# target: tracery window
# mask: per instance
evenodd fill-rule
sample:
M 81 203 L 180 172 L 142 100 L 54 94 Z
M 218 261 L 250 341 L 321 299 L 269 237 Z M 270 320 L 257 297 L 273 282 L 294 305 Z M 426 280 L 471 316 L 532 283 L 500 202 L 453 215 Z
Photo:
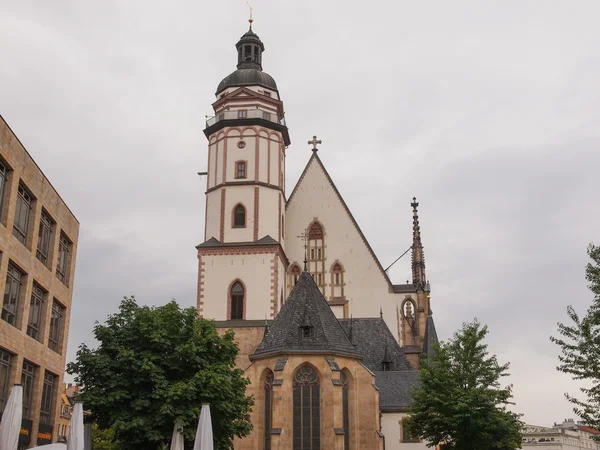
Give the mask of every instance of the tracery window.
M 331 267 L 331 298 L 344 298 L 344 269 L 341 263 L 337 260 Z
M 265 381 L 264 387 L 265 393 L 265 417 L 264 436 L 265 444 L 264 446 L 265 450 L 271 450 L 271 439 L 272 421 L 273 413 L 272 409 L 273 403 L 273 386 L 274 376 L 273 372 L 269 371 L 266 376 Z
M 235 228 L 245 228 L 246 226 L 246 210 L 244 206 L 240 204 L 235 207 L 234 211 L 233 226 Z
M 244 296 L 245 294 L 243 285 L 240 281 L 236 281 L 231 288 L 230 295 L 231 299 L 231 303 L 230 320 L 240 320 L 244 318 Z
M 340 374 L 340 378 L 342 382 L 342 408 L 343 418 L 344 440 L 344 450 L 350 450 L 350 430 L 349 407 L 349 378 L 347 374 L 346 370 L 342 370 Z
M 293 402 L 293 450 L 320 450 L 320 391 L 319 378 L 317 373 L 311 366 L 301 366 L 294 375 Z
M 307 241 L 309 258 L 308 265 L 308 269 L 318 285 L 324 293 L 325 267 L 325 257 L 324 234 L 324 230 L 322 225 L 318 221 L 314 221 L 308 228 L 308 243 Z

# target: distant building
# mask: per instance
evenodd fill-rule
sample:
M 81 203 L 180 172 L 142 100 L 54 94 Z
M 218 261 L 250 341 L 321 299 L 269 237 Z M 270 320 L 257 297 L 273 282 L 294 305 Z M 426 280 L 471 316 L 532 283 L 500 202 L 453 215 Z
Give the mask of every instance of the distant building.
M 523 431 L 523 439 L 522 443 L 523 449 L 550 450 L 578 450 L 582 449 L 593 450 L 600 450 L 600 442 L 594 440 L 594 436 L 600 435 L 598 431 L 593 428 L 577 423 L 572 419 L 568 419 L 561 424 L 556 424 L 552 427 L 543 427 L 530 425 L 526 425 Z
M 23 423 L 20 440 L 20 449 L 56 442 L 61 403 L 61 387 L 64 372 L 73 287 L 79 224 L 76 218 L 2 117 L 0 115 L 0 291 L 4 293 L 0 321 L 0 413 L 2 412 L 12 386 L 16 383 L 22 383 L 24 392 Z

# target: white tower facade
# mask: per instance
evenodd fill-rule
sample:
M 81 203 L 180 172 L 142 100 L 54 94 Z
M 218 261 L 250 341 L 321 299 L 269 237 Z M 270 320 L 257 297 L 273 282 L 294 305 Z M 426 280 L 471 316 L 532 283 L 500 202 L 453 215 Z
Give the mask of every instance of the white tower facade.
M 285 243 L 285 149 L 291 143 L 284 117 L 284 108 L 274 79 L 262 70 L 263 43 L 251 28 L 236 45 L 238 52 L 238 68 L 220 83 L 216 93 L 217 99 L 213 106 L 215 116 L 208 120 L 204 132 L 208 139 L 208 159 L 204 242 L 197 247 L 199 263 L 198 292 L 198 309 L 201 316 L 218 320 L 255 320 L 275 317 L 285 297 L 285 276 L 288 264 L 284 249 Z

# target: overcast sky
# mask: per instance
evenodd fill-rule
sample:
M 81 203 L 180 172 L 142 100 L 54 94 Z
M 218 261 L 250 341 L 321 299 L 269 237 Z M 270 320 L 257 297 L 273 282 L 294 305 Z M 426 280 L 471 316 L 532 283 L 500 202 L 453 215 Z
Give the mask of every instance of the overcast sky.
M 417 195 L 438 335 L 445 340 L 464 322 L 476 317 L 490 326 L 489 346 L 501 362 L 510 361 L 517 409 L 529 424 L 550 425 L 573 415 L 562 393 L 576 391 L 576 384 L 555 371 L 558 350 L 549 340 L 570 303 L 582 313 L 593 300 L 584 280 L 587 243 L 600 243 L 599 177 L 600 159 L 600 3 L 593 1 L 395 1 L 253 0 L 256 30 L 266 46 L 263 68 L 276 79 L 283 99 L 292 142 L 287 160 L 289 194 L 311 154 L 306 141 L 316 133 L 323 141 L 320 156 L 384 266 L 388 265 L 411 244 L 411 197 Z M 195 305 L 197 274 L 196 246 L 203 237 L 205 183 L 195 173 L 207 169 L 206 140 L 202 131 L 219 81 L 236 68 L 235 44 L 247 28 L 247 6 L 243 0 L 194 1 L 106 0 L 100 2 L 66 1 L 0 0 L 0 112 L 81 222 L 68 357 L 71 361 L 80 342 L 94 345 L 92 326 L 115 311 L 123 295 L 135 294 L 141 303 L 159 305 L 175 297 L 183 306 Z M 389 272 L 398 284 L 411 277 L 408 256 Z

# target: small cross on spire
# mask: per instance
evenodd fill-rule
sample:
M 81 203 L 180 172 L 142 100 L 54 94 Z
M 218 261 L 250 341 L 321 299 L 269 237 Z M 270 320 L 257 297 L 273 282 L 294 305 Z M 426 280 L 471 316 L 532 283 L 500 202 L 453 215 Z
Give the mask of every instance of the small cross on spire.
M 307 247 L 308 247 L 307 243 L 308 237 L 309 237 L 307 232 L 305 231 L 299 236 L 297 237 L 304 241 L 304 245 L 303 245 L 305 250 L 304 265 L 304 270 L 305 272 L 308 271 L 308 267 L 307 266 L 308 262 L 307 257 Z
M 313 146 L 312 151 L 314 152 L 318 151 L 317 145 L 319 144 L 323 144 L 321 140 L 317 140 L 317 137 L 315 136 L 314 135 L 312 140 L 308 141 L 308 144 Z

